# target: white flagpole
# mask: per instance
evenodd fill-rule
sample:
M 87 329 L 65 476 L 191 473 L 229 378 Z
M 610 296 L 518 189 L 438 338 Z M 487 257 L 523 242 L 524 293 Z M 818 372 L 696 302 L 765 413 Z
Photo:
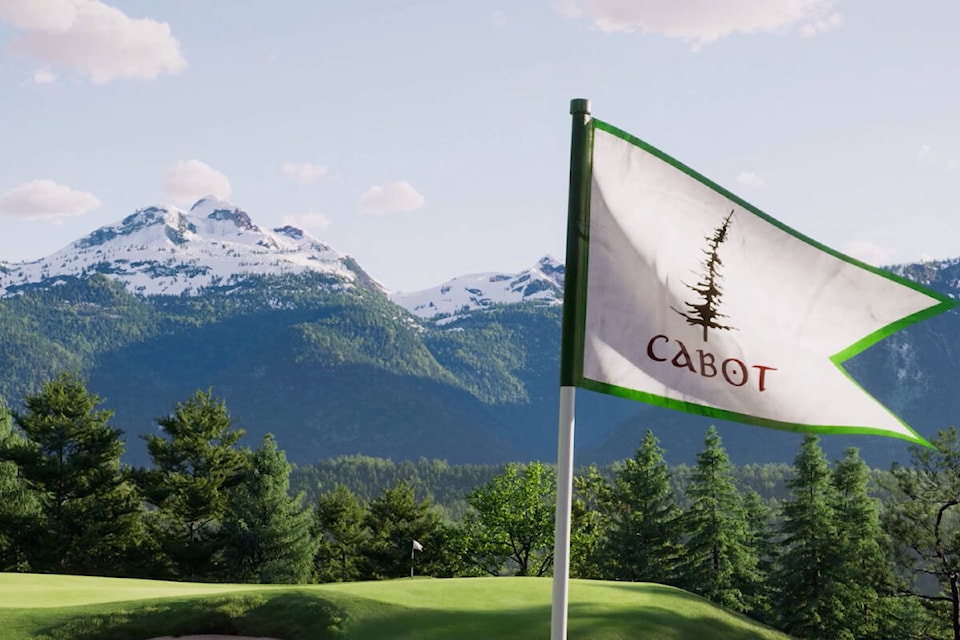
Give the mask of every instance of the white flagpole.
M 554 561 L 551 621 L 551 640 L 567 640 L 567 625 L 572 493 L 575 386 L 582 376 L 584 296 L 586 281 L 586 264 L 589 229 L 589 206 L 593 137 L 589 99 L 573 99 L 570 105 L 572 120 L 571 153 L 563 312 L 560 363 L 560 391 L 558 435 L 557 484 L 555 515 Z
M 567 634 L 568 590 L 572 498 L 573 446 L 575 415 L 575 386 L 561 386 L 560 393 L 558 435 L 557 490 L 556 499 L 554 558 L 554 568 L 552 600 L 551 640 L 566 640 Z

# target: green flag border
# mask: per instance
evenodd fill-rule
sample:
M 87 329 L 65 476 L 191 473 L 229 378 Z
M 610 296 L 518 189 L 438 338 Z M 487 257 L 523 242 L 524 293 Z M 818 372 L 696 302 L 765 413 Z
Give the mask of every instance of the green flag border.
M 579 356 L 575 369 L 575 386 L 606 394 L 639 401 L 669 409 L 730 421 L 786 431 L 831 434 L 861 434 L 894 437 L 930 446 L 928 442 L 868 392 L 842 367 L 842 363 L 892 334 L 906 327 L 955 307 L 957 301 L 890 272 L 872 266 L 837 251 L 795 230 L 765 213 L 723 187 L 674 158 L 636 137 L 608 123 L 592 118 L 588 126 L 611 134 L 653 155 L 764 220 L 801 241 L 836 258 L 919 292 L 938 302 L 932 306 L 900 319 L 868 335 L 829 358 L 847 379 L 880 406 L 909 431 L 913 435 L 895 433 L 880 428 L 863 426 L 817 425 L 790 423 L 673 399 L 667 397 L 609 384 L 584 377 L 582 371 L 587 295 L 586 278 L 581 279 L 574 300 L 580 330 L 576 332 L 575 351 Z M 585 274 L 589 268 L 589 241 L 582 243 L 581 268 Z M 588 156 L 592 161 L 593 139 L 591 130 Z M 589 208 L 582 224 L 589 229 Z

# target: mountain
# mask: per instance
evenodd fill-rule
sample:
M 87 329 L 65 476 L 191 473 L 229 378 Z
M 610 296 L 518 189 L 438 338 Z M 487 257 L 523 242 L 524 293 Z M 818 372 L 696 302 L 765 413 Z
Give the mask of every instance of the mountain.
M 212 197 L 198 200 L 187 212 L 171 207 L 150 207 L 137 211 L 115 224 L 103 227 L 49 257 L 31 262 L 0 265 L 0 295 L 12 295 L 31 288 L 48 286 L 72 278 L 84 278 L 98 272 L 123 283 L 129 291 L 143 296 L 194 294 L 209 288 L 231 288 L 250 275 L 274 275 L 313 272 L 332 276 L 346 285 L 383 288 L 359 268 L 353 260 L 339 253 L 302 230 L 291 226 L 264 231 L 253 223 L 248 214 L 235 206 Z
M 265 432 L 274 432 L 293 460 L 313 461 L 322 456 L 352 453 L 414 458 L 424 455 L 458 461 L 493 462 L 521 457 L 511 444 L 494 436 L 496 419 L 470 389 L 439 364 L 422 342 L 423 327 L 402 309 L 388 300 L 382 287 L 351 259 L 293 226 L 262 230 L 243 209 L 206 197 L 185 211 L 172 207 L 148 207 L 97 230 L 47 258 L 31 262 L 6 264 L 0 278 L 0 395 L 16 408 L 18 400 L 61 369 L 80 370 L 128 435 L 128 458 L 143 463 L 145 452 L 136 437 L 155 429 L 155 421 L 198 388 L 211 388 L 228 403 L 237 425 L 248 430 L 253 444 Z
M 555 459 L 563 265 L 547 256 L 523 272 L 461 276 L 422 292 L 390 294 L 354 261 L 295 227 L 262 230 L 245 211 L 208 197 L 186 211 L 171 207 L 148 207 L 97 230 L 44 260 L 0 264 L 0 394 L 16 410 L 22 397 L 61 369 L 81 371 L 127 435 L 127 460 L 138 465 L 147 462 L 141 435 L 155 431 L 157 420 L 198 389 L 210 389 L 227 404 L 236 425 L 248 431 L 247 445 L 271 431 L 294 463 L 355 453 L 399 459 L 442 458 L 452 463 Z M 923 322 L 878 343 L 846 365 L 852 377 L 926 437 L 955 422 L 960 410 L 956 379 L 960 366 L 960 314 L 955 310 Z M 717 421 L 578 390 L 576 436 L 578 462 L 608 462 L 632 455 L 646 428 L 654 429 L 672 462 L 692 462 L 708 425 L 715 423 L 736 463 L 792 461 L 800 435 Z M 858 446 L 867 462 L 881 466 L 907 457 L 907 444 L 887 437 L 824 437 L 827 454 L 837 458 L 845 446 Z M 960 260 L 891 267 L 901 275 L 953 296 L 960 295 Z
M 390 295 L 391 300 L 419 317 L 439 321 L 448 321 L 456 316 L 497 305 L 530 302 L 562 304 L 564 265 L 551 256 L 545 256 L 538 261 L 536 265 L 517 274 L 497 273 L 472 274 L 451 279 L 435 287 L 411 293 L 395 293 Z

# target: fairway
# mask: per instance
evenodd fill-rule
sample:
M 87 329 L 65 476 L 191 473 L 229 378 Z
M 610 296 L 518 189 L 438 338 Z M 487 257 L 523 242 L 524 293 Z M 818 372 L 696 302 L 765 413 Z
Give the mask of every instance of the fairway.
M 305 640 L 309 638 L 343 638 L 347 640 L 473 638 L 545 638 L 549 636 L 551 580 L 547 578 L 491 578 L 425 579 L 300 586 L 225 585 L 31 574 L 0 574 L 0 628 L 4 629 L 4 640 L 47 638 L 51 640 L 144 640 L 155 636 L 197 633 L 220 633 L 278 637 L 282 640 Z M 674 588 L 651 584 L 571 580 L 569 638 L 587 640 L 642 638 L 679 640 L 726 639 L 784 640 L 788 637 L 747 619 L 718 609 L 699 597 Z
M 129 600 L 134 601 L 168 597 L 219 594 L 254 589 L 262 590 L 265 585 L 237 585 L 184 583 L 149 580 L 124 579 L 76 576 L 25 574 L 0 574 L 0 608 L 54 608 L 107 603 Z

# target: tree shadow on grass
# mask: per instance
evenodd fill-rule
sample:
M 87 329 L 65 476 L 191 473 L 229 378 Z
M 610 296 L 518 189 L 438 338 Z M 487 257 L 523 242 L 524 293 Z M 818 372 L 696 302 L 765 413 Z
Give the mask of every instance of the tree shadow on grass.
M 261 593 L 172 600 L 168 599 L 139 603 L 122 603 L 109 612 L 78 616 L 66 623 L 44 630 L 39 640 L 143 640 L 160 636 L 177 636 L 197 634 L 248 635 L 280 638 L 284 640 L 331 639 L 343 638 L 344 616 L 342 610 L 330 602 L 314 594 L 285 592 L 274 595 Z
M 568 632 L 569 640 L 632 640 L 638 638 L 654 640 L 774 640 L 785 638 L 757 623 L 738 624 L 734 619 L 691 616 L 667 607 L 646 604 L 631 608 L 618 607 L 613 609 L 594 603 L 569 605 Z M 363 618 L 348 626 L 346 637 L 350 640 L 447 640 L 454 637 L 460 640 L 521 640 L 550 637 L 551 610 L 549 605 L 509 611 L 479 611 L 459 612 L 418 609 L 396 610 L 378 619 Z
M 692 610 L 686 613 L 670 609 L 672 617 L 686 621 L 683 627 L 691 630 L 699 628 L 704 638 L 727 637 L 740 639 L 765 638 L 788 638 L 770 627 L 744 614 L 724 609 L 718 605 L 699 595 L 675 587 L 653 583 L 637 583 L 605 581 L 603 587 L 628 591 L 635 595 L 654 596 L 659 599 L 670 599 L 691 604 Z M 716 631 L 718 622 L 729 628 L 732 635 L 718 636 Z M 646 603 L 639 606 L 645 611 L 652 612 L 660 607 Z M 702 615 L 696 613 L 702 610 Z
M 170 599 L 78 608 L 79 615 L 71 621 L 43 630 L 42 640 L 143 640 L 159 636 L 177 636 L 206 633 L 275 637 L 284 640 L 447 640 L 454 637 L 461 640 L 521 640 L 550 637 L 551 606 L 533 606 L 521 609 L 452 611 L 430 609 L 427 601 L 423 607 L 411 608 L 347 596 L 322 597 L 316 590 L 286 591 Z M 652 585 L 644 592 L 674 598 L 687 596 L 703 605 L 703 615 L 697 615 L 698 608 L 661 606 L 648 601 L 635 604 L 591 602 L 569 604 L 569 640 L 623 640 L 639 638 L 650 640 L 775 640 L 783 637 L 757 623 L 713 609 L 702 598 L 668 587 Z M 97 612 L 81 615 L 83 610 Z

